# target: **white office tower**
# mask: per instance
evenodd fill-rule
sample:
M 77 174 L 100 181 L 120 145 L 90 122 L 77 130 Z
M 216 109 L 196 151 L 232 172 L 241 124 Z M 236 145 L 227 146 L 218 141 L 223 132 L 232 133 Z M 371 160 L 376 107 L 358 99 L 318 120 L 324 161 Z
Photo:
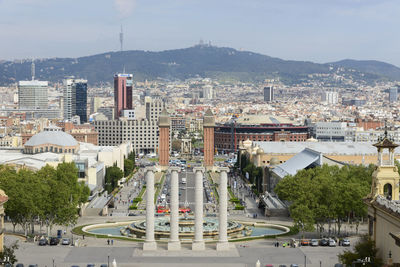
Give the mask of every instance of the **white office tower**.
M 322 102 L 326 102 L 324 103 L 329 104 L 334 105 L 338 103 L 338 92 L 330 91 L 325 91 L 322 97 Z
M 32 80 L 30 81 L 19 81 L 18 86 L 18 97 L 19 109 L 48 109 L 48 81 L 42 81 Z
M 210 85 L 205 85 L 203 88 L 203 95 L 204 99 L 212 100 L 213 98 L 213 87 Z
M 18 97 L 19 109 L 33 109 L 35 110 L 48 109 L 48 81 L 41 81 L 35 80 L 35 65 L 32 60 L 31 72 L 32 76 L 32 80 L 28 81 L 18 81 Z

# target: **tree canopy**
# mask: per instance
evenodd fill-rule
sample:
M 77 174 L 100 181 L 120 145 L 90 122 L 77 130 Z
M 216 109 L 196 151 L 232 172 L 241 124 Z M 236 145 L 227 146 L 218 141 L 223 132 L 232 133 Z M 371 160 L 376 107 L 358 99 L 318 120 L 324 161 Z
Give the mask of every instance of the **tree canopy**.
M 297 226 L 305 230 L 313 230 L 315 225 L 320 229 L 326 223 L 335 220 L 338 226 L 338 231 L 340 234 L 341 221 L 346 218 L 351 218 L 358 222 L 360 217 L 365 217 L 367 210 L 363 200 L 370 191 L 371 182 L 374 166 L 365 167 L 360 165 L 356 166 L 348 165 L 340 168 L 337 166 L 329 166 L 325 164 L 321 167 L 311 168 L 298 171 L 294 176 L 289 175 L 282 179 L 277 185 L 274 190 L 280 199 L 290 202 L 289 210 L 292 218 Z
M 11 220 L 14 226 L 19 224 L 23 227 L 26 235 L 29 226 L 34 230 L 33 226 L 35 221 L 39 221 L 48 226 L 48 232 L 54 224 L 69 225 L 76 223 L 79 209 L 82 203 L 86 202 L 90 193 L 89 189 L 84 183 L 78 181 L 78 171 L 74 163 L 64 163 L 59 164 L 56 168 L 47 165 L 38 171 L 34 171 L 26 169 L 21 169 L 17 171 L 9 167 L 1 166 L 0 171 L 0 186 L 8 196 L 9 200 L 5 205 L 5 213 Z

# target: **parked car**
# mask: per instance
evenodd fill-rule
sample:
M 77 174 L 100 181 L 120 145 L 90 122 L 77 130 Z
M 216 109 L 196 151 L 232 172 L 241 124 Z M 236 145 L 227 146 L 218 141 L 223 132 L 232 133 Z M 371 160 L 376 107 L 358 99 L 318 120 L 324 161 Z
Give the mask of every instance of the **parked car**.
M 56 245 L 58 245 L 60 240 L 56 237 L 51 237 L 50 240 L 50 244 L 51 246 Z
M 301 241 L 301 245 L 304 246 L 309 246 L 310 244 L 310 240 L 306 239 L 302 239 Z
M 350 240 L 346 238 L 342 240 L 341 245 L 344 246 L 350 246 Z
M 87 267 L 95 267 L 95 264 L 87 264 Z
M 329 241 L 326 239 L 321 239 L 319 243 L 320 246 L 328 246 L 329 245 Z
M 313 238 L 310 242 L 310 246 L 318 246 L 318 240 L 314 239 Z
M 62 241 L 62 245 L 70 245 L 71 242 L 69 238 L 63 238 Z
M 290 267 L 299 267 L 299 265 L 297 264 L 291 264 Z
M 31 264 L 27 267 L 38 267 L 38 264 Z
M 100 267 L 109 267 L 108 264 L 101 264 Z
M 44 246 L 48 245 L 48 240 L 45 238 L 43 238 L 39 240 L 38 245 L 40 246 Z
M 328 243 L 329 247 L 336 247 L 336 241 L 332 239 L 329 239 L 329 245 Z
M 24 267 L 24 264 L 20 263 L 16 264 L 16 267 Z

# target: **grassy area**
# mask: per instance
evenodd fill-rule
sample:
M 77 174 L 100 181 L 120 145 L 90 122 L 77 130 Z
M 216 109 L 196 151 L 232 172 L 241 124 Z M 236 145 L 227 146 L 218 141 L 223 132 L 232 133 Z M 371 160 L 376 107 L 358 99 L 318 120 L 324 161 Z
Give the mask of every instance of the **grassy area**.
M 157 187 L 154 198 L 154 203 L 156 203 L 157 198 L 161 190 L 165 180 L 166 175 L 165 174 L 164 172 L 163 175 L 159 183 L 155 184 L 157 185 Z
M 143 185 L 143 186 L 139 194 L 138 193 L 138 198 L 143 198 L 143 196 L 146 190 L 146 185 Z
M 222 162 L 226 160 L 225 158 L 221 158 L 215 157 L 214 161 L 215 160 L 217 162 Z
M 158 162 L 159 160 L 159 158 L 148 158 L 148 161 L 153 162 Z
M 215 198 L 219 203 L 219 196 L 217 188 L 217 185 L 213 183 L 213 178 L 212 180 L 211 173 L 209 172 L 207 172 L 209 178 L 210 184 L 212 188 L 214 193 Z

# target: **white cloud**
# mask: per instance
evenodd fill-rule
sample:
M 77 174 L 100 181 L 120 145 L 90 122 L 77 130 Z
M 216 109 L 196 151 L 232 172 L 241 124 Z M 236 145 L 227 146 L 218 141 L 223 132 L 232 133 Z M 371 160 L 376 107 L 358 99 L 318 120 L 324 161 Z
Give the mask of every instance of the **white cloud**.
M 125 18 L 132 14 L 133 11 L 136 5 L 136 0 L 114 0 L 115 7 L 122 17 L 123 18 Z

